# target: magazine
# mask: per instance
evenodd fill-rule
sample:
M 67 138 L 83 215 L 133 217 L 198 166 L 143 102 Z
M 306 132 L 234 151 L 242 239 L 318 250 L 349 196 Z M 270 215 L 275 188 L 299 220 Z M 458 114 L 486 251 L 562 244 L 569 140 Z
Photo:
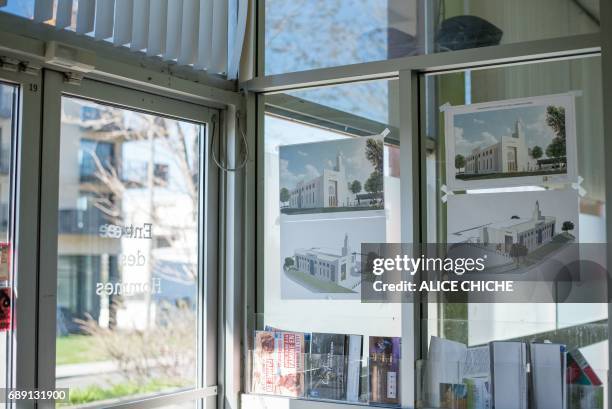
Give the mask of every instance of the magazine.
M 311 338 L 310 351 L 307 374 L 308 396 L 314 398 L 341 400 L 345 400 L 346 382 L 346 360 L 345 358 L 346 336 L 341 334 L 312 333 Z
M 370 401 L 376 403 L 399 404 L 399 388 L 400 382 L 399 365 L 401 342 L 400 337 L 381 337 L 375 336 L 369 338 L 370 394 L 371 392 Z
M 304 393 L 304 334 L 295 332 L 283 332 L 257 331 L 255 335 L 255 342 L 253 356 L 252 393 L 273 394 L 294 397 L 302 397 Z

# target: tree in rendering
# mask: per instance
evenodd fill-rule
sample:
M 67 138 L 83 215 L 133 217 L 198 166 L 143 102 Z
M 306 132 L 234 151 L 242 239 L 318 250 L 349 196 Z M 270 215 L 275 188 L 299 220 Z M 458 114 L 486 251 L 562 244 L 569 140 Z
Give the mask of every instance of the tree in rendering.
M 293 257 L 286 257 L 284 261 L 284 270 L 287 271 L 292 268 L 295 264 Z
M 565 163 L 566 149 L 565 107 L 549 106 L 546 109 L 546 122 L 556 135 L 546 149 L 546 154 L 549 158 L 554 159 L 558 167 Z
M 458 154 L 455 157 L 455 168 L 456 168 L 458 172 L 463 168 L 465 167 L 466 163 L 464 155 Z
M 558 168 L 562 163 L 566 155 L 566 147 L 565 140 L 559 137 L 555 137 L 551 143 L 550 143 L 546 149 L 546 155 L 550 158 L 555 159 Z
M 371 193 L 373 197 L 378 195 L 382 196 L 383 188 L 383 175 L 375 171 L 370 174 L 370 177 L 366 181 L 364 187 L 366 192 Z M 381 199 L 381 206 L 382 204 L 382 197 Z
M 366 141 L 366 157 L 370 162 L 373 166 L 376 172 L 383 174 L 383 164 L 384 152 L 383 141 L 371 138 Z
M 564 221 L 562 225 L 562 231 L 566 233 L 573 231 L 575 227 L 574 223 L 570 221 Z
M 366 142 L 366 157 L 374 168 L 374 170 L 364 184 L 364 190 L 372 195 L 374 201 L 377 196 L 380 196 L 381 207 L 383 204 L 383 166 L 384 148 L 383 141 L 370 138 Z
M 559 137 L 565 139 L 566 135 L 565 124 L 565 108 L 558 106 L 548 106 L 546 109 L 546 121 L 547 125 L 551 127 L 558 138 Z
M 531 150 L 531 155 L 533 159 L 537 161 L 542 157 L 543 153 L 543 151 L 541 147 L 539 146 L 534 146 Z M 540 163 L 538 163 L 538 167 L 540 168 L 541 167 Z
M 284 187 L 280 189 L 280 201 L 284 203 L 289 201 L 290 199 L 290 193 L 288 189 Z

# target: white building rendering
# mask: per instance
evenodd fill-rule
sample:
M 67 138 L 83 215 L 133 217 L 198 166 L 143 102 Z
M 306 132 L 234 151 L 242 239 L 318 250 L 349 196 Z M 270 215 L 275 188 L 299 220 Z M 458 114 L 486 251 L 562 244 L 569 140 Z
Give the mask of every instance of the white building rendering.
M 553 216 L 543 216 L 540 209 L 538 200 L 536 201 L 531 219 L 519 218 L 515 216 L 509 220 L 490 224 L 482 227 L 481 232 L 480 240 L 484 245 L 493 244 L 500 244 L 503 246 L 502 251 L 509 254 L 513 244 L 522 244 L 530 252 L 551 241 L 555 234 L 555 228 L 556 218 Z
M 296 209 L 339 207 L 347 206 L 351 205 L 350 194 L 348 187 L 345 168 L 342 154 L 338 154 L 336 158 L 336 164 L 333 169 L 323 169 L 323 174 L 308 181 L 300 181 L 290 193 L 289 207 Z
M 529 154 L 526 141 L 524 129 L 524 124 L 520 119 L 515 122 L 514 130 L 510 136 L 501 136 L 500 140 L 496 143 L 483 148 L 474 149 L 471 154 L 465 158 L 465 174 L 481 174 L 498 173 L 521 172 L 530 170 Z
M 296 250 L 294 255 L 296 270 L 306 273 L 318 279 L 335 283 L 341 285 L 347 281 L 352 271 L 356 265 L 356 255 L 352 253 L 348 243 L 348 235 L 345 234 L 344 243 L 339 253 L 319 248 Z

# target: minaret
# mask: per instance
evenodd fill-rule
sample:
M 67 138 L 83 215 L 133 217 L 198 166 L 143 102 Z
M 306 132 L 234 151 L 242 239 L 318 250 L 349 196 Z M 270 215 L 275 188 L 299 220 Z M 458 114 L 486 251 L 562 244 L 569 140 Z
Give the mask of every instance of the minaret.
M 511 135 L 515 138 L 520 139 L 524 139 L 524 125 L 523 121 L 519 118 L 515 123 L 515 129 L 513 134 Z
M 339 172 L 344 172 L 343 163 L 343 158 L 342 153 L 338 153 L 336 160 L 337 158 L 336 168 L 335 170 Z
M 536 220 L 541 220 L 543 219 L 539 205 L 539 201 L 536 201 L 534 209 L 532 219 L 538 221 Z
M 348 243 L 348 234 L 345 233 L 344 241 L 344 245 L 342 249 L 342 256 L 347 256 L 349 252 Z

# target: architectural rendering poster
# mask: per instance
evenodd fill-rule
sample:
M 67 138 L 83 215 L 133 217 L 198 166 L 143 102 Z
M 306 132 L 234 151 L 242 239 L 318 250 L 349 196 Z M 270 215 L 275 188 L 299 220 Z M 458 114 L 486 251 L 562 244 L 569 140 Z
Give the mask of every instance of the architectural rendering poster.
M 446 144 L 446 184 L 453 189 L 536 185 L 573 182 L 577 179 L 576 156 L 576 134 L 574 100 L 574 94 L 568 93 L 450 107 L 444 107 Z
M 513 262 L 512 258 L 519 255 L 534 262 L 552 252 L 557 252 L 562 245 L 578 242 L 578 227 L 579 204 L 577 191 L 572 189 L 480 194 L 467 194 L 450 196 L 448 202 L 447 243 L 469 243 L 488 252 L 488 266 Z
M 286 299 L 360 299 L 361 280 L 361 243 L 381 243 L 386 241 L 384 209 L 368 212 L 349 212 L 337 213 L 331 216 L 324 214 L 291 216 L 282 221 L 280 226 L 281 242 L 280 250 L 281 278 L 281 298 Z
M 280 192 L 279 197 L 281 213 L 288 215 L 339 212 L 380 209 L 384 208 L 384 191 L 383 172 L 384 168 L 383 137 L 379 135 L 313 143 L 280 146 L 279 151 Z

